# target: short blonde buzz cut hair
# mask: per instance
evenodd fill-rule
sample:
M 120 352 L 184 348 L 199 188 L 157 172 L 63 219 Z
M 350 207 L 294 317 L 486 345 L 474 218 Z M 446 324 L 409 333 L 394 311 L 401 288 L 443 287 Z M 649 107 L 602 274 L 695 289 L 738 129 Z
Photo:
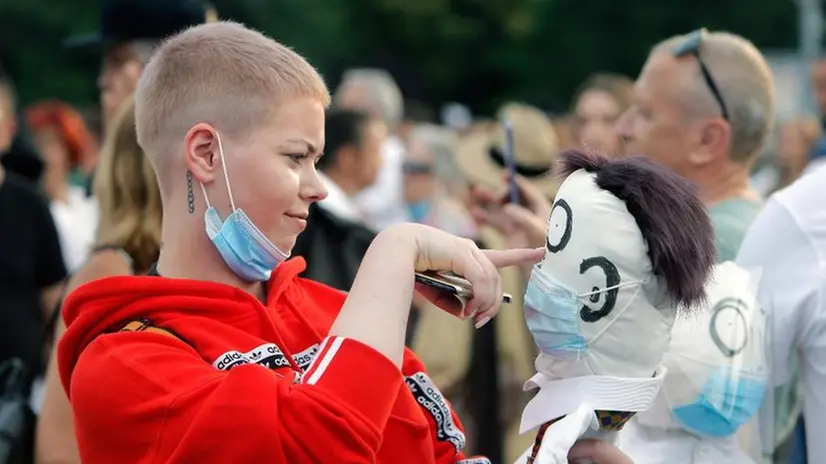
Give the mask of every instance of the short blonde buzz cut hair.
M 329 91 L 321 76 L 305 59 L 289 48 L 256 31 L 249 29 L 238 23 L 220 21 L 193 27 L 166 40 L 147 64 L 138 83 L 135 96 L 136 128 L 139 143 L 160 173 L 163 166 L 161 158 L 183 141 L 189 130 L 199 122 L 211 124 L 226 138 L 239 140 L 267 121 L 283 102 L 289 99 L 305 97 L 315 98 L 326 107 L 330 102 Z

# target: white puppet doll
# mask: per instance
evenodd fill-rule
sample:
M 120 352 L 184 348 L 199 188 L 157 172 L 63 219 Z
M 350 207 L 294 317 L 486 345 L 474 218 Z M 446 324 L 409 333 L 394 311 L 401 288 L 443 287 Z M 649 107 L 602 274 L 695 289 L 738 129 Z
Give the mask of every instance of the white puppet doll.
M 685 318 L 678 317 L 672 331 L 672 340 L 662 362 L 668 373 L 656 399 L 650 409 L 635 416 L 624 430 L 619 443 L 620 448 L 638 464 L 699 464 L 706 463 L 751 464 L 756 461 L 741 450 L 737 434 L 741 427 L 755 418 L 766 392 L 768 377 L 765 339 L 766 317 L 755 299 L 759 277 L 729 261 L 716 266 L 707 290 L 709 296 L 707 309 Z M 759 460 L 759 444 L 749 437 L 758 450 L 751 450 Z
M 567 452 L 579 438 L 596 438 L 616 443 L 616 434 L 634 414 L 649 409 L 666 374 L 660 366 L 678 310 L 697 307 L 705 300 L 705 286 L 716 256 L 711 226 L 706 211 L 689 184 L 669 170 L 639 157 L 614 160 L 579 151 L 567 151 L 558 157 L 564 180 L 557 194 L 549 217 L 545 259 L 533 269 L 525 295 L 525 319 L 540 353 L 535 363 L 537 373 L 525 385 L 540 390 L 525 408 L 520 429 L 523 433 L 539 426 L 536 442 L 517 462 L 535 464 L 567 463 Z

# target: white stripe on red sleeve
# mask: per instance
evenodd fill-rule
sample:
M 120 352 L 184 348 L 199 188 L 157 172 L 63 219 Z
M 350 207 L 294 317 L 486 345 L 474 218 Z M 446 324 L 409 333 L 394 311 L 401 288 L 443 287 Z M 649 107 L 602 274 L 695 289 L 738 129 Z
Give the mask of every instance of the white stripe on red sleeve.
M 304 383 L 310 385 L 315 384 L 319 380 L 335 357 L 344 341 L 344 337 L 327 337 L 322 344 L 320 349 L 304 376 Z
M 329 343 L 332 337 L 326 337 L 319 345 L 317 351 L 304 372 L 306 378 L 306 374 L 313 370 L 318 361 L 322 358 L 323 355 L 326 351 L 328 349 Z

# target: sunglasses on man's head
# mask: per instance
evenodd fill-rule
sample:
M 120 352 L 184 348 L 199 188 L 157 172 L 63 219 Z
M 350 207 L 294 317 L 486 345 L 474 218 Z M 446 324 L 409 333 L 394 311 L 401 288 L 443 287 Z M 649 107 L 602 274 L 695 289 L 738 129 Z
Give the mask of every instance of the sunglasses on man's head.
M 706 83 L 720 107 L 723 118 L 728 121 L 729 115 L 727 108 L 717 85 L 710 73 L 701 55 L 701 50 L 705 36 L 708 32 L 704 27 L 693 32 L 681 43 L 674 47 L 673 52 L 675 57 L 682 57 L 690 55 L 695 56 L 699 64 L 701 72 Z
M 404 162 L 402 169 L 403 173 L 408 174 L 433 174 L 433 166 L 429 164 L 424 163 L 410 162 Z

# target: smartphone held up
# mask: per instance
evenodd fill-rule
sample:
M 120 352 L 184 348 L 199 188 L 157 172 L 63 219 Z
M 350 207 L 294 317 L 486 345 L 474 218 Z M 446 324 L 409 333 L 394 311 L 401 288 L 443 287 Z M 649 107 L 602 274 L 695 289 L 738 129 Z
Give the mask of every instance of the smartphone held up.
M 466 311 L 468 303 L 473 297 L 473 290 L 470 282 L 458 275 L 447 272 L 428 271 L 415 273 L 415 279 L 417 286 L 421 293 L 427 293 L 433 303 L 447 312 L 463 320 L 473 316 Z M 503 297 L 503 303 L 507 304 L 511 302 L 512 296 L 504 292 Z
M 520 204 L 519 188 L 516 182 L 516 166 L 514 154 L 514 148 L 513 125 L 507 120 L 502 123 L 505 135 L 505 145 L 503 155 L 508 187 L 508 195 L 507 200 L 511 203 Z

